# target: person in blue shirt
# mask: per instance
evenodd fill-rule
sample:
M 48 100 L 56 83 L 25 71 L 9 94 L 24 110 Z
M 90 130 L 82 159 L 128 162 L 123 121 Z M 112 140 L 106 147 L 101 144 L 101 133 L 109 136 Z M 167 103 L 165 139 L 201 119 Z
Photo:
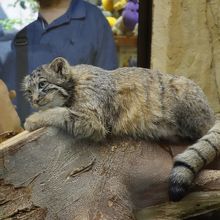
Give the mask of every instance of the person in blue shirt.
M 37 0 L 40 6 L 38 18 L 33 22 L 25 27 L 28 42 L 27 46 L 28 50 L 28 70 L 27 74 L 32 72 L 36 67 L 50 62 L 56 57 L 63 57 L 67 59 L 71 65 L 84 64 L 89 64 L 111 70 L 118 67 L 118 63 L 116 50 L 112 32 L 110 26 L 99 8 L 83 0 Z M 10 90 L 18 88 L 19 80 L 16 80 L 16 54 L 14 44 L 12 44 L 12 49 L 3 66 L 0 78 L 4 80 Z M 18 108 L 18 113 L 23 122 L 25 118 L 31 111 L 31 107 L 25 115 L 22 114 L 22 108 Z M 20 106 L 24 103 L 16 103 L 16 105 Z M 19 63 L 19 58 L 17 60 Z

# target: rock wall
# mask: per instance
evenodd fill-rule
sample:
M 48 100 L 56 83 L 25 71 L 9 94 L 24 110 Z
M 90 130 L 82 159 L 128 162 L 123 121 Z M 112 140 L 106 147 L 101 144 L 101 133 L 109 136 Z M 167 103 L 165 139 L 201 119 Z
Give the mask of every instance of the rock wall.
M 153 17 L 153 30 L 152 47 L 151 68 L 178 75 L 184 75 L 198 83 L 202 88 L 208 97 L 211 106 L 215 112 L 220 112 L 220 12 L 220 0 L 154 0 Z

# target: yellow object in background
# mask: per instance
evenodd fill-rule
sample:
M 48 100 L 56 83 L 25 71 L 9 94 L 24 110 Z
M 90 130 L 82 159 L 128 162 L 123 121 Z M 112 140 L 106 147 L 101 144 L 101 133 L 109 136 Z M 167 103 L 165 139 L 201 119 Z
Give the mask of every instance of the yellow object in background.
M 112 11 L 113 9 L 113 0 L 102 0 L 102 5 L 104 10 L 108 11 Z
M 106 17 L 106 18 L 108 21 L 111 27 L 113 27 L 115 24 L 117 20 L 116 18 L 112 17 Z
M 114 11 L 115 10 L 122 10 L 126 4 L 127 2 L 127 0 L 115 0 L 113 4 Z
M 123 9 L 127 2 L 127 0 L 102 0 L 102 5 L 103 9 L 107 11 L 111 11 L 111 13 L 114 9 L 116 11 L 121 10 Z

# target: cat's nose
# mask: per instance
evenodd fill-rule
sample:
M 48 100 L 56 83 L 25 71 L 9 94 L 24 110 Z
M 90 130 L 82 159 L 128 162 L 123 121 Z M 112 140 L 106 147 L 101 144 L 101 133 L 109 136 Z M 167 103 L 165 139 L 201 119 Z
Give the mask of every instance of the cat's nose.
M 34 99 L 32 100 L 33 104 L 38 104 L 39 103 L 39 99 Z

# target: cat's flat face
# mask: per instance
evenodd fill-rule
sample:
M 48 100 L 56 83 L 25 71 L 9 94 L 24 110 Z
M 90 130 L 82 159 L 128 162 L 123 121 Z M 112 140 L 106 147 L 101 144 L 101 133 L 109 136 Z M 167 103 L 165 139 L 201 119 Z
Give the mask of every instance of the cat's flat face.
M 65 88 L 66 80 L 67 80 L 61 72 L 56 71 L 56 68 L 54 68 L 55 63 L 53 66 L 49 65 L 44 65 L 40 67 L 33 71 L 31 75 L 26 76 L 23 82 L 22 87 L 25 96 L 32 106 L 34 108 L 40 110 L 44 110 L 55 107 L 59 107 L 64 106 L 67 100 L 70 96 L 68 92 Z M 57 69 L 58 70 L 60 71 L 60 69 Z
M 32 106 L 32 107 L 36 109 L 43 110 L 64 105 L 68 96 L 68 93 L 63 88 L 58 85 L 49 82 L 47 78 L 43 76 L 39 73 L 31 73 L 33 74 L 26 77 L 23 85 L 24 91 L 25 96 Z

